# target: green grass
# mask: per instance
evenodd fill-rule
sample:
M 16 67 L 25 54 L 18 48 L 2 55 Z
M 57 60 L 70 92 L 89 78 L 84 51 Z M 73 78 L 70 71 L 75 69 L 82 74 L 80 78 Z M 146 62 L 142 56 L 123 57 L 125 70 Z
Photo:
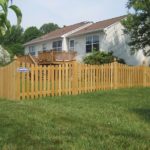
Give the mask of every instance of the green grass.
M 124 150 L 150 150 L 150 89 L 145 88 L 143 89 L 130 89 L 96 92 L 94 93 L 76 96 L 70 96 L 47 98 L 36 100 L 14 102 L 10 101 L 0 100 L 0 150 Z

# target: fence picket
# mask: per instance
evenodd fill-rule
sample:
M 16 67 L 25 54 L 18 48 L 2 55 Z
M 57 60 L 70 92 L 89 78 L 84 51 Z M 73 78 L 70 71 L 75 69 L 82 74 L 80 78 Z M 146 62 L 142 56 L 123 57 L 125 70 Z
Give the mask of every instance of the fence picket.
M 97 65 L 93 65 L 79 64 L 75 62 L 73 63 L 67 63 L 62 65 L 50 66 L 41 66 L 26 64 L 24 63 L 20 64 L 17 60 L 8 65 L 4 67 L 0 67 L 0 97 L 8 99 L 17 100 L 29 98 L 35 98 L 42 97 L 60 95 L 58 96 L 65 95 L 73 95 L 77 94 L 90 92 L 98 90 L 104 90 L 121 88 L 142 87 L 150 87 L 150 68 L 141 66 L 137 67 L 133 67 L 121 64 L 119 64 L 116 62 L 109 64 L 99 66 Z M 19 72 L 18 69 L 20 67 L 26 68 L 30 70 L 29 72 Z

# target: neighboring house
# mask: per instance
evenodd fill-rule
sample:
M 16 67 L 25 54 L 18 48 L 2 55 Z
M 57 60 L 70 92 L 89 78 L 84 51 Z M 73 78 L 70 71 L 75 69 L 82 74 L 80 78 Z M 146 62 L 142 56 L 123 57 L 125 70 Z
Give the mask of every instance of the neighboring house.
M 118 17 L 98 22 L 95 23 L 91 22 L 83 22 L 75 24 L 70 26 L 66 26 L 60 29 L 58 29 L 45 35 L 35 39 L 29 42 L 24 44 L 25 48 L 25 54 L 29 54 L 37 56 L 39 52 L 44 51 L 48 51 L 54 49 L 59 51 L 63 50 L 68 51 L 77 51 L 77 60 L 80 61 L 86 56 L 86 54 L 90 53 L 95 49 L 108 52 L 113 51 L 115 56 L 116 56 L 125 60 L 127 64 L 132 65 L 140 65 L 144 64 L 149 65 L 148 59 L 143 55 L 142 51 L 140 51 L 134 55 L 131 55 L 130 50 L 130 49 L 127 43 L 128 43 L 129 38 L 128 36 L 124 34 L 123 30 L 124 28 L 121 23 L 121 19 L 125 19 L 126 16 L 120 16 L 122 17 Z

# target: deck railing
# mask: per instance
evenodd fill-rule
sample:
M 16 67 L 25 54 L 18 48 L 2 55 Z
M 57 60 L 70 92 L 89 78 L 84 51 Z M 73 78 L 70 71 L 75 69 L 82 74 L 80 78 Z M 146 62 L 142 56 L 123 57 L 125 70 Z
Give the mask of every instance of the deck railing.
M 76 59 L 77 52 L 73 51 L 67 51 L 69 52 L 64 51 L 60 51 L 53 50 L 49 51 L 39 52 L 38 56 L 32 56 L 29 54 L 30 55 L 21 56 L 17 57 L 18 61 L 21 62 L 33 64 L 38 65 L 48 65 L 57 63 L 58 64 L 62 62 L 66 62 L 75 61 Z
M 64 51 L 60 51 L 50 50 L 52 51 L 47 51 L 41 52 L 38 54 L 39 64 L 47 64 L 57 62 L 61 62 L 74 61 L 77 53 L 74 51 L 70 51 L 68 52 Z

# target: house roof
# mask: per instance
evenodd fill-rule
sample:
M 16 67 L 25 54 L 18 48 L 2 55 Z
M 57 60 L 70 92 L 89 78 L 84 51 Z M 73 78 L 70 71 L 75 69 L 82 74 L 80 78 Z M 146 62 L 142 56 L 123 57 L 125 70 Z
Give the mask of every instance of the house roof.
M 40 37 L 32 40 L 33 41 L 30 41 L 24 44 L 24 46 L 38 43 L 44 41 L 53 39 L 58 38 L 62 38 L 60 37 L 67 33 L 77 29 L 89 23 L 90 22 L 82 22 L 72 25 L 68 26 L 64 26 L 64 27 L 51 32 Z
M 122 16 L 106 20 L 97 22 L 96 23 L 86 22 L 81 22 L 73 25 L 67 26 L 64 27 L 51 32 L 40 37 L 32 40 L 33 41 L 30 41 L 24 44 L 24 46 L 30 45 L 45 41 L 54 39 L 59 38 L 60 38 L 64 35 L 70 32 L 75 31 L 77 32 L 75 32 L 68 36 L 69 37 L 77 36 L 83 34 L 93 32 L 95 31 L 104 29 L 109 26 L 115 23 L 120 21 L 121 20 L 127 16 L 124 16 L 126 15 Z M 84 27 L 85 25 L 89 25 L 85 27 Z M 80 27 L 83 27 L 81 30 Z M 80 29 L 78 30 L 76 31 L 76 29 Z M 89 24 L 90 23 L 92 24 Z
M 94 23 L 91 25 L 79 31 L 74 33 L 71 35 L 70 34 L 71 38 L 73 36 L 75 36 L 87 33 L 93 32 L 98 30 L 102 30 L 119 21 L 120 21 L 126 17 L 126 15 L 125 15 L 123 16 L 122 16 L 114 18 L 109 19 L 102 21 L 101 21 Z

